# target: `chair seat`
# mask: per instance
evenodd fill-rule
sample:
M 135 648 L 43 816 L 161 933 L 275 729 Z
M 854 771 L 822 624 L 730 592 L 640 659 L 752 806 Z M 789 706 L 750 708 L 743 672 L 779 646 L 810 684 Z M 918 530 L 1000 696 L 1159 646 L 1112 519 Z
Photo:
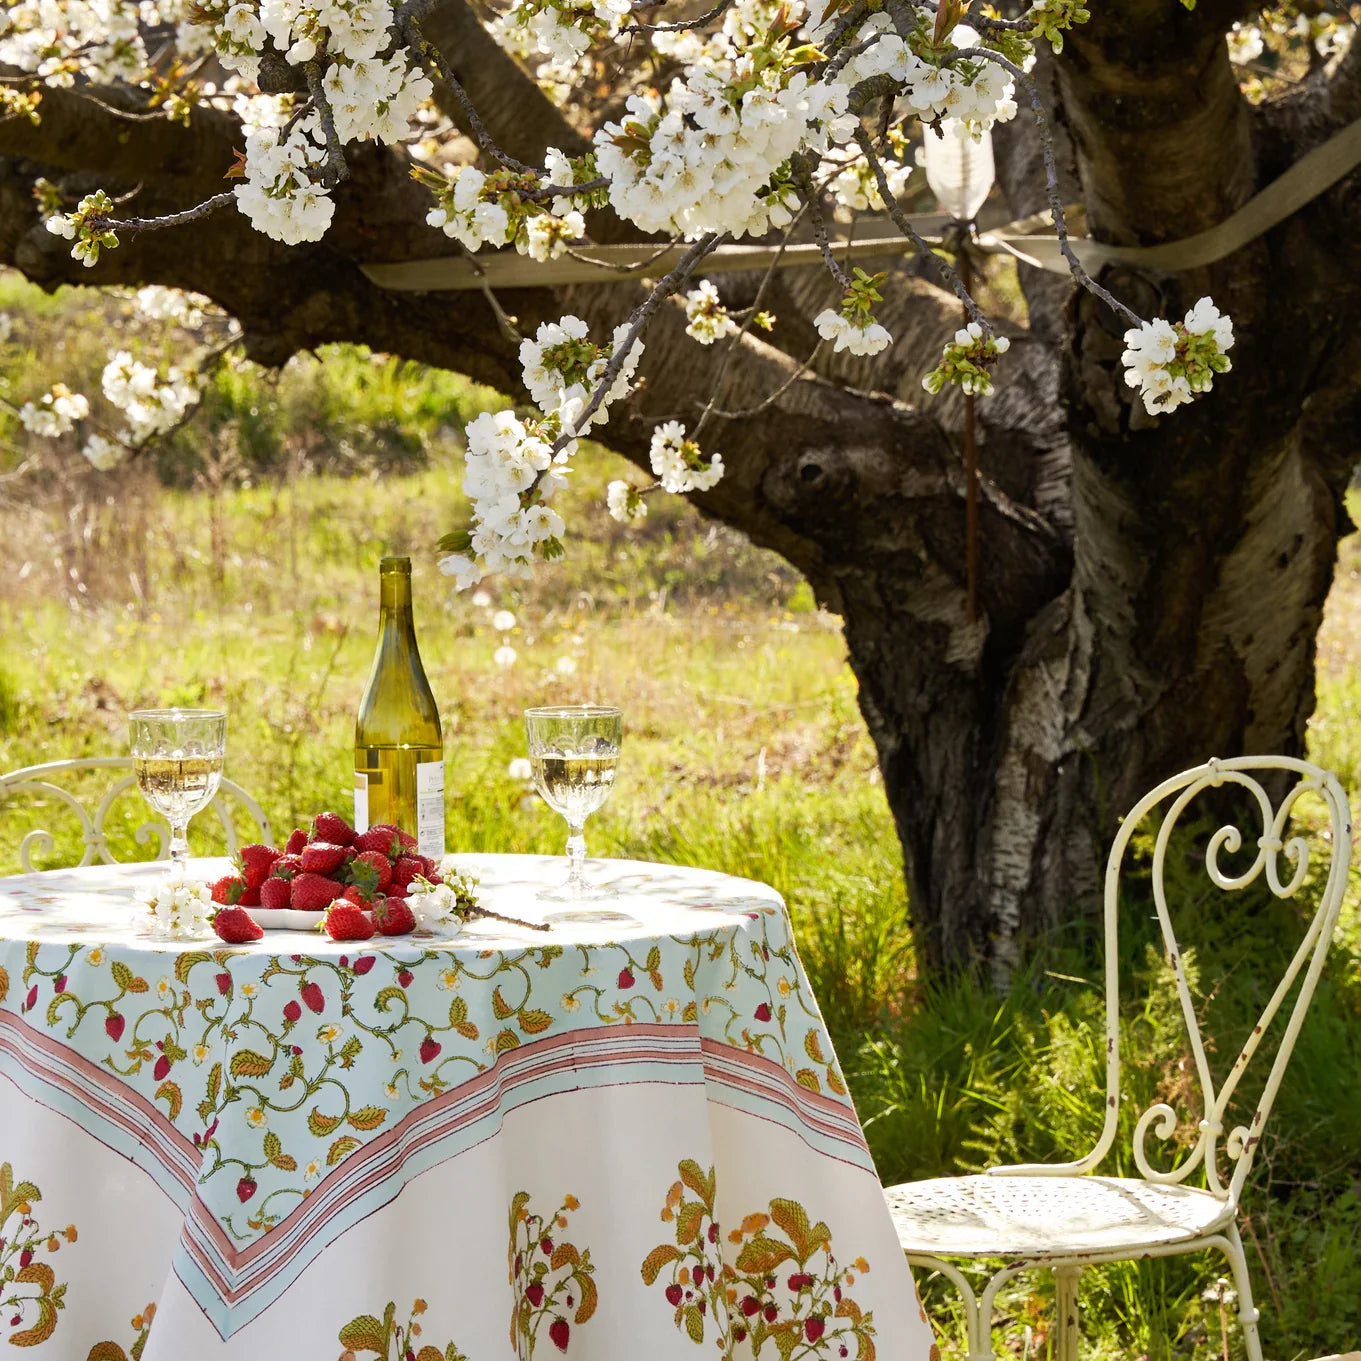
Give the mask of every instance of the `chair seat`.
M 885 1189 L 885 1196 L 904 1252 L 946 1257 L 959 1256 L 1017 1257 L 1032 1260 L 1079 1255 L 1130 1252 L 1193 1240 L 1226 1224 L 1232 1215 L 1225 1203 L 1203 1189 L 1095 1176 L 1003 1176 L 975 1175 L 910 1182 Z

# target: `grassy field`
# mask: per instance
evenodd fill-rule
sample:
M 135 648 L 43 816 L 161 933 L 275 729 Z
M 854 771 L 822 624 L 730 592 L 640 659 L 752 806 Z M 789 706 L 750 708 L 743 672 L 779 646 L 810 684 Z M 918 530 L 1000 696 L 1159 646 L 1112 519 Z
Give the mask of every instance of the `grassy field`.
M 259 797 L 280 835 L 321 807 L 347 807 L 353 718 L 373 647 L 379 556 L 411 551 L 422 653 L 446 723 L 450 847 L 469 850 L 558 850 L 562 826 L 507 769 L 524 750 L 519 711 L 532 702 L 605 699 L 625 706 L 627 733 L 620 785 L 588 833 L 597 852 L 712 865 L 772 882 L 788 897 L 806 963 L 838 1045 L 882 1175 L 887 1181 L 1086 1150 L 1097 1127 L 1101 1053 L 1097 960 L 1077 949 L 1052 952 L 1001 997 L 967 982 L 926 986 L 916 976 L 896 843 L 836 621 L 815 611 L 807 586 L 783 564 L 676 504 L 657 503 L 641 531 L 614 526 L 599 508 L 614 460 L 585 460 L 571 496 L 569 557 L 527 586 L 491 581 L 487 600 L 451 595 L 427 549 L 460 516 L 456 421 L 492 399 L 456 381 L 350 351 L 294 362 L 276 382 L 245 370 L 219 379 L 200 424 L 180 434 L 160 465 L 103 476 L 26 446 L 0 415 L 0 446 L 42 465 L 0 490 L 0 771 L 52 757 L 122 753 L 127 709 L 157 703 L 218 703 L 230 712 L 228 773 Z M 1270 1357 L 1313 1356 L 1361 1344 L 1361 931 L 1351 910 L 1293 1066 L 1248 1196 L 1250 1259 Z M 1191 1259 L 1090 1271 L 1082 1289 L 1090 1357 L 1222 1356 L 1217 1260 Z M 1181 885 L 1205 1025 L 1227 1058 L 1249 1026 L 1268 970 L 1281 967 L 1294 912 L 1260 903 L 1226 912 L 1201 877 Z M 1314 755 L 1356 788 L 1361 770 L 1361 543 L 1348 542 L 1325 632 Z M 1132 1087 L 1149 1101 L 1184 1087 L 1186 1052 L 1163 959 L 1136 929 L 1124 945 Z M 37 357 L 58 343 L 77 378 L 98 360 L 97 337 L 58 324 L 105 307 L 73 296 L 37 303 L 0 279 L 0 305 L 24 308 L 24 333 L 0 352 L 0 394 L 18 402 L 40 390 Z M 997 1345 L 1016 1357 L 1045 1357 L 1050 1282 L 1037 1278 L 1003 1296 Z M 11 872 L 34 810 L 0 805 L 0 873 Z M 959 1356 L 948 1291 L 922 1283 L 949 1355 Z M 144 813 L 134 792 L 120 805 L 116 836 L 127 850 Z M 492 654 L 508 644 L 516 659 L 498 667 Z M 497 610 L 514 613 L 514 627 L 493 627 Z

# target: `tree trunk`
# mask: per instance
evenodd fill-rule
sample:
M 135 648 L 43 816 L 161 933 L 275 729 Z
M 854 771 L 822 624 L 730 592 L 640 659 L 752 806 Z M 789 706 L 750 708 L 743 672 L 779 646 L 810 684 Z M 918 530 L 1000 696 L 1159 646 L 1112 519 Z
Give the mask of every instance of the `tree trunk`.
M 826 607 L 839 613 L 905 858 L 919 951 L 926 969 L 977 963 L 1003 980 L 1042 934 L 1078 921 L 1097 897 L 1105 852 L 1121 815 L 1156 781 L 1213 755 L 1301 751 L 1313 702 L 1314 644 L 1346 515 L 1341 503 L 1361 433 L 1361 202 L 1355 173 L 1272 231 L 1207 270 L 1161 275 L 1109 270 L 1104 282 L 1144 315 L 1178 316 L 1207 292 L 1235 319 L 1234 371 L 1193 407 L 1152 419 L 1121 379 L 1122 324 L 1088 296 L 1022 267 L 1030 320 L 999 366 L 997 395 L 980 403 L 981 618 L 966 614 L 960 400 L 947 395 L 925 404 L 918 381 L 957 324 L 957 305 L 920 263 L 898 268 L 880 313 L 896 343 L 875 361 L 821 353 L 807 372 L 812 318 L 837 290 L 809 271 L 789 270 L 765 297 L 780 319 L 770 338 L 698 349 L 676 301 L 660 309 L 646 337 L 645 386 L 612 413 L 607 438 L 642 467 L 658 420 L 694 422 L 711 396 L 720 410 L 704 441 L 725 456 L 726 476 L 695 502 L 802 569 Z M 0 258 L 43 285 L 165 283 L 207 293 L 240 320 L 249 355 L 268 364 L 325 341 L 349 341 L 456 370 L 511 393 L 521 391 L 516 345 L 481 295 L 393 294 L 368 282 L 363 263 L 449 254 L 400 151 L 360 147 L 325 240 L 293 249 L 265 239 L 232 210 L 186 228 L 132 238 L 85 271 L 38 221 L 31 190 L 40 174 L 57 181 L 70 202 L 96 186 L 130 192 L 144 216 L 186 207 L 218 186 L 240 132 L 231 116 L 197 111 L 187 126 L 124 119 L 145 93 L 45 91 L 41 126 L 0 119 Z M 1095 235 L 1130 245 L 1180 239 L 1218 222 L 1299 157 L 1361 113 L 1361 45 L 1278 104 L 1252 109 L 1237 92 L 1222 37 L 1247 0 L 1131 0 L 1103 7 L 1038 74 L 1055 117 L 1063 198 L 1082 202 Z M 569 148 L 580 137 L 484 34 L 464 0 L 439 0 L 430 31 L 459 52 L 463 78 L 502 143 L 536 164 L 545 141 Z M 498 300 L 524 333 L 569 311 L 606 335 L 642 294 L 626 281 L 606 288 L 515 289 Z M 1017 216 L 1044 205 L 1039 143 L 1024 117 L 998 132 L 1001 188 Z M 631 230 L 601 212 L 597 236 L 627 240 Z

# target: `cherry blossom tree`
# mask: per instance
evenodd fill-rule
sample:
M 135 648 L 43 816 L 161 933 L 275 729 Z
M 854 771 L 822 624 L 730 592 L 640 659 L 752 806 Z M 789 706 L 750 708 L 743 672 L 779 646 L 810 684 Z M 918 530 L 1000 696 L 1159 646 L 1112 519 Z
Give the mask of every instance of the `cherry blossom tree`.
M 610 485 L 608 513 L 634 521 L 654 494 L 682 494 L 800 567 L 826 607 L 839 613 L 904 852 L 918 941 L 931 963 L 978 959 L 1004 974 L 1036 933 L 1066 919 L 1093 895 L 1114 817 L 1154 780 L 1214 752 L 1300 749 L 1313 703 L 1314 644 L 1359 428 L 1355 174 L 1210 266 L 1086 270 L 1068 236 L 1076 207 L 1093 237 L 1125 246 L 1180 241 L 1221 222 L 1312 147 L 1361 116 L 1361 55 L 1345 3 L 1262 8 L 1232 0 L 1043 0 L 997 6 L 940 0 L 724 0 L 708 9 L 654 0 L 529 0 L 481 13 L 462 0 L 14 0 L 0 19 L 0 259 L 42 285 L 139 286 L 139 307 L 198 338 L 193 355 L 110 353 L 99 422 L 61 376 L 17 413 L 31 432 L 73 442 L 97 468 L 113 467 L 190 417 L 205 378 L 219 362 L 277 363 L 323 341 L 352 341 L 468 374 L 522 402 L 469 424 L 464 485 L 472 512 L 436 549 L 457 590 L 490 573 L 550 572 L 572 539 L 554 501 L 589 435 L 630 457 L 644 477 Z M 996 285 L 960 224 L 940 250 L 918 235 L 916 161 L 922 136 L 997 149 L 999 198 L 1013 217 L 1044 212 L 1070 270 L 1064 278 L 1021 265 L 1017 303 L 992 308 L 974 280 Z M 517 252 L 528 270 L 515 286 L 454 294 L 382 289 L 366 265 Z M 590 285 L 553 283 L 533 268 L 617 243 L 655 244 L 654 260 Z M 705 274 L 732 242 L 814 243 L 822 267 Z M 880 229 L 898 232 L 902 249 L 876 274 L 848 262 L 844 242 Z

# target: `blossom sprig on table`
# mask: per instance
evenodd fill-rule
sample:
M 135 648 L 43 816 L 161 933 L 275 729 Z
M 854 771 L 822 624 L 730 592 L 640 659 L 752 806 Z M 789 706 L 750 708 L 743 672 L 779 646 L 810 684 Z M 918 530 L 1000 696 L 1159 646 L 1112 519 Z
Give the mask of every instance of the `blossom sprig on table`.
M 1211 390 L 1214 375 L 1229 372 L 1232 366 L 1227 352 L 1235 343 L 1231 319 L 1221 314 L 1209 297 L 1201 297 L 1180 322 L 1171 323 L 1161 317 L 1125 332 L 1126 349 L 1121 356 L 1127 384 L 1138 389 L 1149 413 L 1162 414 L 1191 401 L 1193 396 Z
M 211 915 L 216 908 L 209 883 L 190 874 L 186 867 L 175 863 L 163 878 L 139 892 L 137 896 L 151 918 L 153 934 L 164 939 L 193 939 L 212 934 Z
M 988 396 L 994 391 L 990 369 L 997 358 L 1011 347 L 1009 339 L 986 330 L 977 322 L 972 322 L 955 333 L 954 339 L 944 347 L 940 364 L 921 379 L 923 388 L 934 395 L 948 384 L 958 385 L 968 395 Z
M 422 876 L 416 876 L 409 885 L 408 901 L 421 927 L 443 936 L 457 935 L 469 920 L 485 918 L 536 931 L 547 931 L 552 928 L 548 924 L 531 922 L 486 908 L 479 900 L 480 880 L 470 872 L 459 868 L 453 856 L 445 856 L 439 864 L 440 882 L 434 883 Z

